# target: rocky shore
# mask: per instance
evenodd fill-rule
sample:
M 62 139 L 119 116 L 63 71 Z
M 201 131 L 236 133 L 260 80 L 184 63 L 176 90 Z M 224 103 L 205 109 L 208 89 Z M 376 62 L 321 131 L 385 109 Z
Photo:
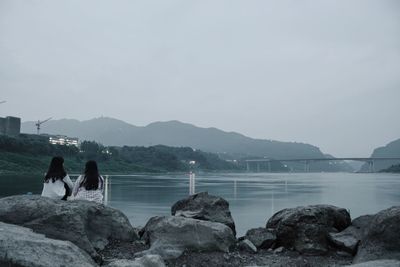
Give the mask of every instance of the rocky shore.
M 327 205 L 317 205 L 285 209 L 278 212 L 266 221 L 265 225 L 247 231 L 245 236 L 237 237 L 234 223 L 229 208 L 229 203 L 222 198 L 204 192 L 190 196 L 175 203 L 171 209 L 171 216 L 157 216 L 150 219 L 142 229 L 138 229 L 131 225 L 126 216 L 118 210 L 99 204 L 83 201 L 56 201 L 38 196 L 26 195 L 8 197 L 0 199 L 0 266 L 56 267 L 61 266 L 153 267 L 170 266 L 354 266 L 360 267 L 375 266 L 400 267 L 400 206 L 391 207 L 376 214 L 362 216 L 352 220 L 348 211 L 343 208 Z

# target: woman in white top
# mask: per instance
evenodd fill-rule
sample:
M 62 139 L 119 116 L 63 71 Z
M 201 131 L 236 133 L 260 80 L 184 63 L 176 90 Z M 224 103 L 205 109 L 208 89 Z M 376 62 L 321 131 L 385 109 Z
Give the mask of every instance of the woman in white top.
M 85 167 L 85 171 L 84 175 L 80 175 L 77 179 L 74 186 L 72 193 L 74 199 L 79 200 L 86 200 L 93 201 L 99 203 L 103 203 L 103 199 L 104 181 L 103 177 L 100 176 L 97 165 L 96 161 L 88 161 Z
M 63 157 L 53 157 L 50 164 L 49 168 L 45 176 L 43 185 L 42 196 L 47 197 L 54 199 L 66 200 L 69 195 L 71 195 L 73 184 L 70 178 L 66 172 L 63 165 L 64 161 Z

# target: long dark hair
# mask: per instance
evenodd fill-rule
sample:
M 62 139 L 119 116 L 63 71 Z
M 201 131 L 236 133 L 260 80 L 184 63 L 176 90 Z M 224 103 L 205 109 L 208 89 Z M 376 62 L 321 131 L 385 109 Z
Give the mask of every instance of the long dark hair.
M 50 165 L 44 179 L 44 182 L 48 183 L 50 179 L 54 182 L 57 180 L 62 180 L 66 175 L 67 174 L 63 166 L 64 160 L 62 157 L 57 156 L 52 158 Z
M 85 167 L 84 178 L 80 184 L 79 187 L 85 187 L 86 190 L 97 190 L 99 187 L 99 182 L 101 183 L 101 187 L 103 186 L 103 182 L 101 178 L 99 173 L 98 168 L 96 161 L 91 160 L 86 163 Z

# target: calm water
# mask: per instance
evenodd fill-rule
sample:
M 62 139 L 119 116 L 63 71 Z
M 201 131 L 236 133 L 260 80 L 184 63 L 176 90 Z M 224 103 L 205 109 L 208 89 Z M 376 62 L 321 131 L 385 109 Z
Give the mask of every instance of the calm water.
M 229 201 L 232 214 L 234 218 L 239 236 L 244 234 L 246 230 L 255 227 L 265 226 L 266 220 L 276 212 L 284 208 L 310 204 L 331 204 L 346 208 L 350 211 L 352 218 L 365 214 L 373 213 L 394 205 L 400 205 L 400 175 L 390 174 L 362 174 L 340 173 L 285 173 L 275 174 L 265 173 L 245 174 L 197 174 L 195 180 L 195 188 L 189 188 L 190 183 L 188 175 L 157 175 L 109 176 L 108 180 L 107 205 L 120 209 L 126 214 L 134 226 L 143 226 L 150 217 L 157 215 L 169 215 L 171 206 L 178 200 L 188 195 L 190 190 L 197 192 L 206 191 L 223 197 Z M 0 196 L 30 193 L 38 194 L 42 191 L 41 177 L 9 176 L 0 176 Z

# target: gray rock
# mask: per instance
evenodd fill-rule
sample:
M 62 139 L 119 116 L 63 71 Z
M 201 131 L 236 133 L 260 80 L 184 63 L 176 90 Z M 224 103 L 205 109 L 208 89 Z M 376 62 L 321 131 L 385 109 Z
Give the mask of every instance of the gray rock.
M 359 246 L 355 259 L 356 263 L 380 259 L 395 259 L 400 260 L 400 206 L 395 206 L 379 212 L 371 219 Z
M 249 252 L 253 253 L 257 253 L 257 249 L 255 245 L 249 240 L 248 239 L 244 239 L 238 243 L 238 247 L 240 250 Z
M 311 206 L 299 207 L 282 210 L 273 215 L 273 216 L 267 223 L 266 228 L 273 228 L 277 237 L 277 245 L 287 248 L 293 248 L 300 253 L 314 255 L 321 255 L 327 253 L 329 249 L 328 233 L 332 232 L 332 229 L 336 231 L 341 231 L 350 225 L 351 221 L 349 213 L 345 209 L 327 205 L 315 205 Z
M 93 267 L 97 265 L 86 252 L 80 249 L 75 245 L 68 241 L 64 241 L 47 238 L 41 234 L 34 233 L 31 229 L 6 223 L 0 222 L 0 266 L 53 267 L 63 267 L 72 266 Z
M 281 246 L 282 247 L 277 248 L 273 251 L 275 254 L 278 253 L 282 253 L 283 252 L 285 248 Z
M 166 216 L 162 217 L 154 217 L 150 219 L 144 228 L 143 233 L 143 237 L 150 245 L 150 249 L 140 253 L 137 255 L 152 254 L 159 254 L 165 259 L 176 258 L 180 256 L 185 249 L 191 251 L 219 251 L 228 252 L 230 247 L 235 244 L 235 238 L 231 229 L 224 224 L 188 218 L 172 216 Z
M 351 226 L 354 227 L 354 234 L 357 234 L 361 237 L 359 238 L 360 240 L 362 236 L 368 228 L 371 222 L 374 217 L 374 215 L 362 215 L 364 216 L 360 216 L 352 220 Z
M 47 237 L 62 240 L 68 240 L 87 252 L 95 259 L 100 259 L 96 250 L 102 250 L 108 243 L 112 239 L 124 241 L 133 241 L 139 238 L 123 213 L 115 209 L 97 203 L 85 201 L 61 201 L 33 195 L 22 195 L 20 196 L 13 196 L 0 199 L 0 221 L 30 228 L 35 232 L 45 234 Z
M 267 249 L 269 248 L 273 245 L 276 240 L 276 236 L 272 231 L 265 228 L 259 227 L 261 228 L 256 228 L 248 230 L 246 233 L 245 238 L 246 238 L 252 242 L 257 248 Z
M 329 239 L 334 245 L 340 249 L 345 251 L 353 255 L 356 253 L 358 244 L 359 244 L 360 240 L 359 240 L 351 233 L 345 230 L 339 233 L 330 233 L 329 235 Z
M 356 264 L 348 265 L 350 267 L 350 266 L 353 267 L 400 267 L 400 261 L 394 260 L 390 260 L 385 259 L 381 260 L 369 261 Z
M 207 221 L 223 223 L 232 229 L 234 235 L 236 235 L 235 224 L 231 215 L 229 208 L 229 203 L 224 199 L 220 197 L 208 194 L 208 192 L 202 192 L 190 196 L 184 199 L 178 201 L 172 206 L 171 210 L 171 214 L 175 216 L 179 216 Z
M 161 256 L 157 255 L 145 255 L 143 256 L 134 260 L 121 259 L 115 260 L 114 260 L 104 266 L 107 267 L 164 267 L 166 266 Z
M 339 233 L 330 233 L 328 237 L 334 246 L 352 255 L 355 255 L 357 251 L 358 245 L 365 234 L 366 230 L 368 227 L 374 215 L 365 215 L 356 218 L 352 221 L 351 225 L 341 232 Z

